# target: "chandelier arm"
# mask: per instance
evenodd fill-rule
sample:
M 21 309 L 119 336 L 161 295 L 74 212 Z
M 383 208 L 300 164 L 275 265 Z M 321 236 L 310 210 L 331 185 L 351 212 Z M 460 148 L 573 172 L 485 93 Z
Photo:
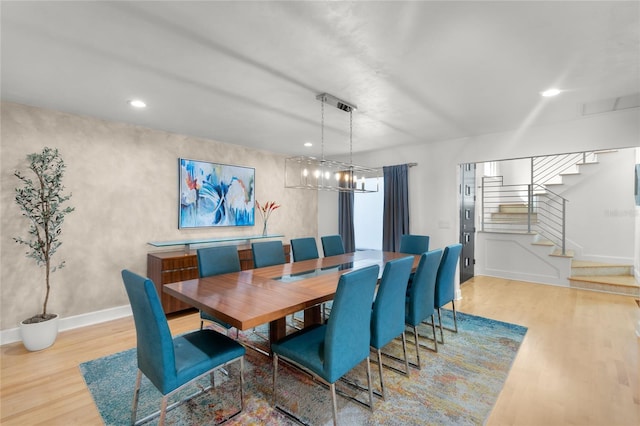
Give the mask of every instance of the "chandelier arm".
M 353 121 L 352 116 L 353 118 L 352 110 L 349 111 L 350 119 L 350 130 L 349 134 L 350 142 L 350 155 L 349 160 L 350 164 L 353 164 L 352 155 L 352 147 L 353 143 L 352 139 L 353 129 Z
M 382 169 L 365 167 L 353 164 L 353 111 L 357 107 L 326 93 L 316 95 L 316 99 L 322 102 L 321 109 L 321 159 L 305 156 L 285 158 L 285 188 L 293 188 L 336 191 L 341 192 L 356 192 L 360 193 L 371 192 L 378 192 L 379 188 L 378 183 L 373 187 L 365 186 L 365 179 L 374 178 L 378 180 L 382 178 Z M 325 103 L 349 113 L 349 163 L 325 159 L 324 152 L 324 111 Z M 356 173 L 362 181 L 359 188 L 356 179 Z
M 323 97 L 321 101 L 321 159 L 323 162 L 325 158 L 324 155 L 324 102 L 325 104 L 324 97 Z

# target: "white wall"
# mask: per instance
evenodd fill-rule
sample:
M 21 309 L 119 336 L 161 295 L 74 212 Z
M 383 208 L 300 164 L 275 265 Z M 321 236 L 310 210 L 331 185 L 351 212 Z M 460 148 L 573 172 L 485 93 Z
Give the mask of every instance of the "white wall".
M 498 163 L 498 174 L 504 177 L 504 185 L 521 185 L 530 183 L 531 179 L 531 161 L 528 159 L 517 159 L 506 161 L 502 161 Z M 526 202 L 526 198 L 525 196 L 524 202 Z
M 412 233 L 431 235 L 430 247 L 438 248 L 458 241 L 458 182 L 459 178 L 458 165 L 464 163 L 472 163 L 541 155 L 613 148 L 640 146 L 640 122 L 636 108 L 592 116 L 554 125 L 519 129 L 515 131 L 483 135 L 459 139 L 420 144 L 354 155 L 354 162 L 373 167 L 406 163 L 417 162 L 418 166 L 410 168 L 409 176 L 410 206 L 410 228 Z M 327 212 L 319 216 L 319 230 L 337 223 L 337 213 L 332 216 Z
M 128 301 L 120 277 L 120 269 L 127 268 L 146 275 L 146 254 L 154 249 L 146 242 L 237 235 L 255 235 L 261 233 L 262 223 L 258 217 L 254 227 L 181 230 L 177 228 L 178 197 L 177 158 L 182 157 L 252 167 L 256 168 L 256 194 L 258 201 L 275 200 L 282 205 L 269 220 L 269 232 L 285 234 L 285 242 L 291 238 L 317 234 L 318 197 L 314 191 L 284 189 L 284 157 L 235 145 L 158 131 L 126 124 L 105 121 L 10 103 L 2 103 L 1 155 L 0 256 L 1 309 L 0 330 L 11 329 L 24 319 L 40 312 L 43 295 L 43 270 L 24 255 L 25 249 L 12 241 L 11 236 L 26 235 L 26 224 L 13 200 L 15 187 L 18 183 L 12 172 L 26 167 L 26 155 L 47 146 L 59 148 L 67 166 L 64 184 L 73 195 L 70 204 L 77 209 L 65 221 L 62 238 L 63 244 L 56 255 L 57 259 L 66 259 L 67 266 L 51 275 L 53 289 L 49 310 L 65 318 L 127 305 Z
M 598 155 L 599 164 L 595 164 L 580 166 L 580 174 L 563 177 L 563 185 L 554 186 L 553 190 L 567 199 L 566 218 L 567 248 L 575 250 L 576 258 L 583 260 L 628 264 L 633 264 L 635 226 L 634 209 L 634 177 L 635 149 L 627 149 Z

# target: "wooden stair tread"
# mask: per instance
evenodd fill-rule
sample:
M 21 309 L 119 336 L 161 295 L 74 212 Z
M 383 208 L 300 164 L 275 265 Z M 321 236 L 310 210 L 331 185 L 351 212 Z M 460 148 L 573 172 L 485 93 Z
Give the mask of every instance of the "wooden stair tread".
M 539 241 L 535 241 L 531 243 L 533 245 L 548 246 L 552 246 L 556 245 L 552 242 L 547 240 L 541 240 Z
M 562 250 L 560 249 L 556 249 L 555 251 L 550 254 L 550 256 L 563 257 L 571 258 L 574 257 L 574 251 L 572 250 L 565 250 L 565 254 L 562 254 Z
M 531 232 L 524 230 L 516 230 L 508 229 L 510 230 L 500 229 L 484 229 L 486 230 L 482 230 L 476 231 L 482 233 L 504 234 L 509 234 L 528 235 L 536 235 L 536 232 Z
M 612 267 L 630 267 L 633 265 L 625 264 L 621 264 L 607 263 L 590 261 L 578 260 L 573 260 L 571 266 L 578 268 L 592 268 L 605 267 L 603 268 Z
M 573 276 L 569 277 L 569 281 L 592 282 L 590 283 L 606 284 L 615 286 L 636 287 L 640 287 L 640 284 L 636 280 L 634 276 L 630 275 L 617 275 L 613 276 Z

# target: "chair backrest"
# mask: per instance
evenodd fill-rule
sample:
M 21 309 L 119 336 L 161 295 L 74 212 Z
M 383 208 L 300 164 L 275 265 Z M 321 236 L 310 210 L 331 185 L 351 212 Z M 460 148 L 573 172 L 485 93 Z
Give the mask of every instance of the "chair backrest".
M 258 242 L 252 243 L 252 250 L 254 266 L 256 268 L 282 264 L 286 263 L 282 242 L 278 240 L 276 241 Z
M 300 261 L 319 258 L 317 246 L 315 238 L 311 237 L 304 237 L 304 238 L 291 239 L 291 247 L 293 254 L 294 261 Z
M 202 248 L 197 250 L 197 255 L 199 275 L 200 277 L 204 277 L 222 274 L 226 273 L 237 272 L 241 270 L 237 246 L 216 246 L 212 247 Z
M 326 330 L 324 346 L 324 370 L 329 383 L 333 383 L 369 356 L 371 308 L 379 271 L 379 265 L 370 265 L 370 266 L 343 274 L 340 279 L 338 284 Z
M 340 235 L 321 236 L 321 240 L 323 251 L 325 257 L 343 254 L 345 253 L 344 245 L 342 239 Z
M 416 254 L 421 254 L 427 252 L 429 249 L 429 242 L 430 238 L 429 236 L 419 235 L 403 234 L 401 237 L 399 252 L 401 253 Z
M 454 288 L 455 284 L 455 274 L 459 257 L 462 249 L 462 244 L 454 244 L 445 247 L 437 273 L 434 305 L 437 309 L 455 299 L 455 292 Z
M 168 326 L 164 312 L 153 282 L 149 279 L 138 275 L 127 270 L 123 270 L 121 274 L 131 305 L 136 330 L 137 344 L 137 359 L 138 367 L 164 395 L 174 387 L 176 378 L 175 357 L 172 335 Z
M 443 249 L 437 249 L 422 254 L 407 295 L 405 319 L 406 324 L 416 326 L 426 319 L 434 313 L 434 301 L 436 281 L 436 277 L 443 253 Z
M 401 335 L 405 328 L 405 302 L 407 286 L 414 259 L 413 255 L 402 258 L 393 260 L 386 263 L 373 306 L 371 322 L 371 346 L 377 349 L 381 348 L 398 336 Z

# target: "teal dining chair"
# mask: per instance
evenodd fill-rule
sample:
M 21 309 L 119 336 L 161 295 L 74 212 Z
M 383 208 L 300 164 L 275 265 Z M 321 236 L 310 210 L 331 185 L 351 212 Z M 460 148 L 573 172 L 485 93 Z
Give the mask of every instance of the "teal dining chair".
M 256 268 L 279 265 L 286 263 L 282 241 L 278 241 L 256 242 L 252 244 L 252 250 L 254 266 Z M 288 324 L 291 327 L 298 329 L 302 327 L 295 322 L 299 320 L 293 315 L 291 315 L 291 319 Z M 265 340 L 270 340 L 259 333 L 255 334 Z
M 326 257 L 343 254 L 345 253 L 344 245 L 342 239 L 340 235 L 321 236 L 321 241 L 323 249 L 324 257 Z
M 406 301 L 405 322 L 407 326 L 412 327 L 416 352 L 417 363 L 411 365 L 419 369 L 421 368 L 420 357 L 420 348 L 418 326 L 428 318 L 431 317 L 431 325 L 434 338 L 435 352 L 438 352 L 434 316 L 435 312 L 434 301 L 436 278 L 443 252 L 443 249 L 436 249 L 422 254 L 411 285 L 408 291 L 408 295 Z
M 167 408 L 168 398 L 186 385 L 206 375 L 210 376 L 211 385 L 197 394 L 205 392 L 214 387 L 214 371 L 230 363 L 238 361 L 240 365 L 240 409 L 224 419 L 226 420 L 240 413 L 244 408 L 244 361 L 245 349 L 241 344 L 222 334 L 209 329 L 193 331 L 176 337 L 172 337 L 162 306 L 153 282 L 149 279 L 123 269 L 121 274 L 132 309 L 136 331 L 137 345 L 137 374 L 132 407 L 132 424 L 136 423 L 137 409 L 142 375 L 147 377 L 162 395 L 160 411 L 140 421 L 146 421 L 159 416 L 159 426 L 164 424 L 167 411 L 179 403 Z
M 428 251 L 429 249 L 429 245 L 430 237 L 423 235 L 407 234 L 403 234 L 401 237 L 399 251 L 401 253 L 405 253 L 419 255 Z M 409 286 L 410 286 L 414 276 L 413 272 L 409 279 Z
M 279 241 L 274 241 L 258 242 L 252 243 L 252 250 L 254 266 L 256 268 L 284 264 L 286 261 L 282 242 L 278 240 Z
M 403 348 L 405 369 L 404 371 L 389 367 L 396 371 L 405 375 L 409 375 L 409 368 L 406 347 L 405 324 L 405 297 L 409 276 L 411 272 L 414 259 L 412 255 L 402 258 L 388 261 L 385 265 L 372 309 L 371 328 L 371 339 L 370 346 L 376 350 L 382 399 L 386 399 L 386 393 L 384 384 L 382 354 L 381 349 L 396 338 L 401 335 Z
M 316 239 L 312 237 L 305 237 L 303 238 L 290 239 L 291 247 L 293 255 L 294 262 L 313 259 L 318 259 L 319 257 L 316 241 Z
M 202 248 L 197 250 L 198 271 L 200 277 L 205 277 L 235 272 L 239 272 L 241 270 L 237 246 L 216 246 L 212 247 Z M 200 316 L 201 320 L 200 325 L 201 330 L 204 325 L 204 320 L 214 322 L 225 328 L 228 333 L 232 326 L 210 314 L 200 310 Z
M 292 239 L 290 240 L 294 263 L 295 262 L 314 259 L 318 259 L 319 257 L 317 246 L 316 239 L 312 237 L 304 237 L 302 238 Z M 331 301 L 323 303 L 321 307 L 321 311 L 323 316 L 323 320 L 325 320 L 328 311 L 330 311 L 331 305 Z M 295 315 L 293 320 L 296 320 Z
M 340 277 L 335 295 L 331 316 L 326 324 L 310 326 L 292 334 L 277 342 L 272 343 L 273 361 L 273 384 L 272 405 L 277 408 L 277 391 L 278 361 L 280 357 L 289 364 L 309 373 L 329 385 L 332 401 L 333 423 L 337 425 L 337 408 L 335 382 L 366 359 L 366 363 L 369 397 L 369 408 L 373 411 L 373 398 L 369 357 L 371 332 L 370 325 L 373 299 L 379 271 L 379 265 L 371 265 L 367 267 L 346 273 Z
M 441 308 L 450 302 L 452 303 L 452 308 L 454 325 L 454 329 L 446 328 L 448 331 L 458 332 L 455 304 L 455 274 L 459 258 L 462 248 L 462 244 L 455 244 L 445 247 L 437 273 L 434 300 L 434 306 L 437 310 L 438 314 L 438 320 L 441 338 L 441 343 L 444 343 L 443 327 L 441 313 Z
M 430 238 L 429 236 L 408 234 L 404 234 L 401 236 L 400 247 L 398 252 L 402 253 L 413 254 L 418 255 L 427 252 L 429 249 L 429 242 Z

